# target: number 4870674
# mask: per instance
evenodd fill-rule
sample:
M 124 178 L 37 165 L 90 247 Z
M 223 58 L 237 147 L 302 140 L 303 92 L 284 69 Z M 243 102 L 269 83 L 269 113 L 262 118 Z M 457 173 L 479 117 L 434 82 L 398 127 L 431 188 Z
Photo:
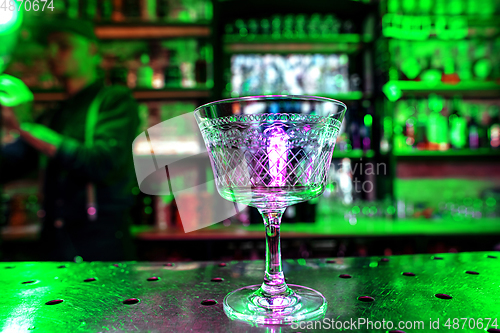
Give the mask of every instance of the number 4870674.
M 16 11 L 14 10 L 20 11 L 22 8 L 26 11 L 42 11 L 49 10 L 53 11 L 54 9 L 53 0 L 3 0 L 0 6 L 0 10 L 7 11 Z M 17 6 L 16 4 L 17 1 Z
M 471 318 L 452 318 L 454 319 L 449 318 L 443 326 L 447 327 L 448 329 L 452 329 L 456 330 L 460 329 L 467 329 L 472 330 L 476 328 L 482 330 L 483 328 L 486 329 L 493 327 L 497 328 L 498 326 L 497 322 L 497 318 L 490 318 L 477 318 L 479 319 Z

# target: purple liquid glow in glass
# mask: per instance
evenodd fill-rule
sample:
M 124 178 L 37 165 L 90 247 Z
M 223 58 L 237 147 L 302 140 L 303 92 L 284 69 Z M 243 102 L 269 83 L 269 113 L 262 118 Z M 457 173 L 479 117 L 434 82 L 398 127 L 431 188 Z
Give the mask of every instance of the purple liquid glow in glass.
M 229 293 L 224 300 L 224 311 L 232 319 L 242 320 L 254 324 L 290 324 L 296 321 L 315 320 L 324 316 L 328 303 L 321 293 L 306 287 L 286 284 L 282 269 L 280 245 L 280 227 L 282 215 L 287 206 L 312 199 L 322 194 L 325 188 L 335 143 L 346 109 L 344 104 L 335 100 L 311 96 L 256 96 L 212 102 L 195 109 L 195 115 L 209 153 L 218 191 L 224 199 L 258 208 L 264 220 L 266 239 L 266 257 L 264 281 L 261 285 L 248 286 Z

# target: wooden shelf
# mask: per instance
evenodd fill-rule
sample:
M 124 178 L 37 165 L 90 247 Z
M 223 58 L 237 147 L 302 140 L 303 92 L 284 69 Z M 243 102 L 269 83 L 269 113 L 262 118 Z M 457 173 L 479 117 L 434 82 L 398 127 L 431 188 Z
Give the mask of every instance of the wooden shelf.
M 281 237 L 285 239 L 312 239 L 358 237 L 390 237 L 423 235 L 439 237 L 447 236 L 486 235 L 500 235 L 499 218 L 488 218 L 464 220 L 459 222 L 449 219 L 410 219 L 392 220 L 381 218 L 359 218 L 356 224 L 352 225 L 341 218 L 332 218 L 324 219 L 320 217 L 316 223 L 283 223 Z M 254 239 L 259 240 L 265 240 L 263 225 L 257 224 L 248 226 L 234 225 L 226 227 L 219 223 L 215 225 L 188 233 L 184 233 L 182 229 L 174 228 L 160 230 L 153 226 L 132 225 L 131 232 L 134 238 L 143 241 L 200 241 L 229 240 L 233 241 Z M 6 226 L 1 228 L 2 240 L 21 241 L 37 240 L 40 230 L 40 224 L 21 226 Z
M 334 150 L 333 157 L 334 158 L 359 158 L 366 157 L 370 158 L 374 157 L 375 153 L 373 150 L 364 151 L 360 149 L 355 149 L 357 150 L 346 151 L 342 151 Z
M 208 37 L 212 34 L 209 25 L 199 24 L 179 24 L 157 25 L 134 24 L 118 24 L 97 26 L 95 29 L 96 36 L 100 39 L 104 40 L 117 39 L 157 39 L 181 37 Z
M 457 150 L 451 149 L 443 151 L 437 150 L 421 150 L 393 152 L 394 156 L 399 158 L 428 157 L 443 157 L 441 158 L 450 157 L 500 157 L 500 150 L 495 150 L 488 148 L 480 148 L 475 150 L 467 149 Z
M 134 97 L 139 100 L 164 99 L 175 99 L 198 98 L 206 98 L 210 97 L 211 91 L 208 89 L 167 89 L 163 90 L 138 90 L 133 92 Z
M 498 219 L 492 218 L 477 219 L 458 222 L 451 220 L 411 219 L 397 220 L 391 220 L 380 218 L 366 219 L 358 219 L 356 224 L 352 225 L 340 218 L 336 219 L 320 220 L 314 223 L 303 223 L 283 224 L 281 236 L 284 239 L 304 238 L 311 239 L 349 237 L 390 237 L 423 235 L 439 237 L 443 236 L 470 235 L 500 235 L 500 227 L 498 223 Z M 218 224 L 213 226 L 188 233 L 178 229 L 159 230 L 153 227 L 143 228 L 132 233 L 136 239 L 147 241 L 184 241 L 239 240 L 255 239 L 264 240 L 264 229 L 262 225 L 252 225 L 245 227 L 240 225 L 226 227 Z
M 400 89 L 403 95 L 426 95 L 433 93 L 447 95 L 454 95 L 458 94 L 469 97 L 500 97 L 500 85 L 498 82 L 488 81 L 463 81 L 456 84 L 448 84 L 440 82 L 434 84 L 422 81 L 391 81 L 386 84 L 393 84 Z
M 372 94 L 370 93 L 364 93 L 360 91 L 354 91 L 350 92 L 333 94 L 315 93 L 314 96 L 330 98 L 339 100 L 343 102 L 348 101 L 367 99 L 371 98 Z M 229 98 L 231 97 L 229 92 L 226 92 L 222 94 L 224 98 Z M 276 93 L 266 94 L 269 95 L 281 95 L 281 93 L 277 92 Z M 249 94 L 245 94 L 238 97 L 251 96 L 250 94 Z
M 284 38 L 276 39 L 269 36 L 262 36 L 258 35 L 250 37 L 242 37 L 238 35 L 228 35 L 224 36 L 224 51 L 227 53 L 332 53 L 336 52 L 351 53 L 355 52 L 361 49 L 363 42 L 369 42 L 373 38 L 369 35 L 364 36 L 357 34 L 340 34 L 335 36 L 312 38 Z
M 230 35 L 224 35 L 224 43 L 240 43 L 244 44 L 265 43 L 274 44 L 278 43 L 281 44 L 294 43 L 317 44 L 346 43 L 354 43 L 369 42 L 373 39 L 371 35 L 351 34 L 339 34 L 328 36 L 312 37 L 306 36 L 302 38 L 287 38 L 283 37 L 279 38 L 273 38 L 272 36 L 262 35 L 247 36 L 243 37 L 237 34 Z
M 211 93 L 210 89 L 185 89 L 181 88 L 177 89 L 171 88 L 173 89 L 149 90 L 133 90 L 133 96 L 138 100 L 172 99 L 203 98 L 209 98 Z M 60 101 L 66 99 L 66 95 L 64 92 L 52 91 L 54 92 L 48 91 L 45 92 L 41 91 L 34 91 L 34 97 L 35 101 L 39 102 Z

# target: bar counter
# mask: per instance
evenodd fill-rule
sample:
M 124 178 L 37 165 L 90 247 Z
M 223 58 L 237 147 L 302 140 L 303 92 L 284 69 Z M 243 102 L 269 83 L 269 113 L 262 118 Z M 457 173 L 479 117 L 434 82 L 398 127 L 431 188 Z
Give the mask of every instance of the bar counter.
M 1 303 L 0 322 L 2 332 L 244 332 L 309 332 L 332 331 L 332 329 L 314 329 L 272 326 L 259 327 L 228 319 L 223 310 L 223 299 L 228 292 L 244 286 L 261 283 L 264 271 L 264 261 L 235 261 L 226 263 L 216 262 L 124 262 L 120 263 L 98 262 L 0 262 Z M 491 318 L 490 324 L 481 330 L 459 329 L 464 332 L 481 331 L 496 332 L 493 320 L 500 321 L 500 309 L 498 305 L 500 264 L 497 252 L 460 253 L 408 255 L 402 256 L 283 260 L 283 267 L 288 283 L 307 286 L 322 292 L 328 302 L 327 320 L 348 321 L 364 318 L 373 321 L 411 322 L 422 321 L 426 328 L 418 331 L 446 332 L 453 331 L 453 318 L 483 318 L 484 325 Z M 355 332 L 406 332 L 396 327 L 392 330 L 372 329 L 367 327 L 358 327 Z M 440 319 L 439 329 L 429 329 L 430 321 L 435 322 Z M 445 325 L 449 318 L 451 326 L 449 330 Z

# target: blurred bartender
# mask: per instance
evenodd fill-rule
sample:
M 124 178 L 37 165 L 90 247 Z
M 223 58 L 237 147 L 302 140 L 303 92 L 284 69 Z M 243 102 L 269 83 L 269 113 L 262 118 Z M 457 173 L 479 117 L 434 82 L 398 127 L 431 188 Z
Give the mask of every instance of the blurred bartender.
M 135 180 L 131 147 L 138 130 L 139 123 L 137 103 L 127 88 L 119 86 L 106 86 L 97 76 L 97 67 L 99 62 L 98 45 L 92 24 L 86 21 L 63 19 L 50 22 L 40 29 L 44 32 L 44 39 L 48 46 L 48 58 L 52 72 L 63 84 L 67 97 L 58 108 L 46 113 L 34 122 L 19 123 L 12 109 L 4 106 L 2 114 L 5 128 L 19 132 L 19 139 L 3 148 L 0 157 L 0 179 L 2 183 L 19 178 L 38 167 L 44 170 L 43 189 L 45 214 L 40 239 L 44 260 L 109 261 L 134 259 L 134 251 L 129 231 L 130 223 L 129 210 L 134 201 L 131 189 Z M 10 90 L 4 86 L 4 95 L 20 93 L 22 87 Z

